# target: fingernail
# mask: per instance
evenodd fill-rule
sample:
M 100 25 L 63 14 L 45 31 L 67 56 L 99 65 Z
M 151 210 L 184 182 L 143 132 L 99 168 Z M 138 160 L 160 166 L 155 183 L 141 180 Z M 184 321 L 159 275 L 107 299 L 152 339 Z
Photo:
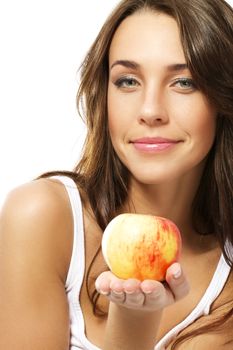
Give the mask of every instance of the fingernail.
M 173 278 L 175 279 L 178 279 L 181 275 L 181 268 L 179 267 L 178 266 L 173 274 Z
M 117 295 L 123 295 L 125 293 L 122 291 L 117 291 L 113 290 L 113 293 Z
M 150 290 L 143 290 L 143 293 L 148 295 L 152 293 L 152 291 Z
M 99 290 L 99 293 L 103 295 L 108 295 L 110 293 L 107 291 Z
M 132 294 L 136 293 L 134 292 L 136 291 L 129 291 L 125 290 L 125 293 L 129 295 Z

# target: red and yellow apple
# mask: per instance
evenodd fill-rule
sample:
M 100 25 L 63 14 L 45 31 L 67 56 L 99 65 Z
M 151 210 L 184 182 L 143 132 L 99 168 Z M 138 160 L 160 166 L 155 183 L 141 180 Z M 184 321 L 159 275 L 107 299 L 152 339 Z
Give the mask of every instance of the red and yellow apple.
M 134 278 L 140 280 L 151 279 L 161 281 L 165 280 L 166 270 L 171 264 L 179 260 L 181 249 L 181 236 L 179 230 L 175 224 L 168 219 L 151 215 L 131 214 L 126 213 L 116 216 L 107 226 L 104 232 L 102 242 L 102 250 L 105 261 L 112 272 L 118 277 L 123 279 Z

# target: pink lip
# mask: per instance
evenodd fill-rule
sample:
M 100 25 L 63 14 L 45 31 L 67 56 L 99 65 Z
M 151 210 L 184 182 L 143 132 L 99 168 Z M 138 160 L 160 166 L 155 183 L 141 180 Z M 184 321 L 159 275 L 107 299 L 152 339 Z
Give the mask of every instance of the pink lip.
M 173 147 L 178 143 L 181 141 L 179 141 L 170 139 L 159 137 L 153 137 L 155 138 L 147 137 L 143 137 L 145 138 L 141 138 L 131 141 L 131 142 L 137 150 L 145 152 L 153 153 L 163 151 L 169 149 Z

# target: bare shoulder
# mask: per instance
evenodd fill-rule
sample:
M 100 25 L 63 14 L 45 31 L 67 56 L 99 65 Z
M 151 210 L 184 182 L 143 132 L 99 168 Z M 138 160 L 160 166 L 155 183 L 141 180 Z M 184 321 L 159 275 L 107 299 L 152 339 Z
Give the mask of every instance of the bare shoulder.
M 8 349 L 52 349 L 68 349 L 70 332 L 69 327 L 69 311 L 65 289 L 65 281 L 71 255 L 72 245 L 72 215 L 70 210 L 69 201 L 63 185 L 57 182 L 45 179 L 31 182 L 12 190 L 7 197 L 0 213 L 0 300 L 0 349 Z
M 36 209 L 36 214 L 38 213 L 38 209 L 49 209 L 51 214 L 54 209 L 58 209 L 59 207 L 63 210 L 65 207 L 64 198 L 65 200 L 65 191 L 64 187 L 62 183 L 56 180 L 48 178 L 45 178 L 32 181 L 24 184 L 11 190 L 7 196 L 4 204 L 2 209 L 14 207 L 13 208 L 17 205 L 17 209 L 21 209 L 23 212 L 30 210 L 30 214 L 34 214 Z M 27 206 L 21 206 L 22 203 Z M 53 207 L 50 207 L 51 203 Z M 49 207 L 47 207 L 49 203 Z
M 57 180 L 52 179 L 48 178 L 43 178 L 26 183 L 22 185 L 11 190 L 7 196 L 3 207 L 10 207 L 13 203 L 13 206 L 19 204 L 19 208 L 26 209 L 26 210 L 30 209 L 31 214 L 35 208 L 37 213 L 38 208 L 43 209 L 47 209 L 47 204 L 52 205 L 51 209 L 58 209 L 59 207 L 63 210 L 65 207 L 64 199 L 66 198 L 65 193 L 64 185 Z M 27 207 L 22 207 L 21 205 L 22 201 Z
M 12 190 L 8 195 L 0 213 L 0 221 L 1 239 L 6 239 L 9 244 L 12 243 L 12 249 L 15 243 L 18 247 L 24 244 L 32 244 L 35 249 L 43 245 L 44 252 L 50 252 L 50 257 L 55 259 L 61 254 L 60 258 L 64 263 L 64 265 L 69 265 L 69 261 L 71 252 L 72 240 L 72 216 L 69 201 L 64 185 L 58 181 L 49 179 L 40 179 L 22 185 Z M 61 274 L 64 273 L 68 266 L 62 270 L 61 268 Z

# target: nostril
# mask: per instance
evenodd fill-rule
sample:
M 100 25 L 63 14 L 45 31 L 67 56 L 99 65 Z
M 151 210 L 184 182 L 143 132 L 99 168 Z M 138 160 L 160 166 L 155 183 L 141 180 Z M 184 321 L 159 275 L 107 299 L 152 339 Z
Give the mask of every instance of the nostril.
M 140 124 L 146 124 L 151 126 L 152 125 L 160 124 L 165 123 L 169 122 L 168 121 L 168 119 L 166 115 L 162 116 L 150 116 L 146 115 L 148 116 L 142 116 L 139 120 Z

